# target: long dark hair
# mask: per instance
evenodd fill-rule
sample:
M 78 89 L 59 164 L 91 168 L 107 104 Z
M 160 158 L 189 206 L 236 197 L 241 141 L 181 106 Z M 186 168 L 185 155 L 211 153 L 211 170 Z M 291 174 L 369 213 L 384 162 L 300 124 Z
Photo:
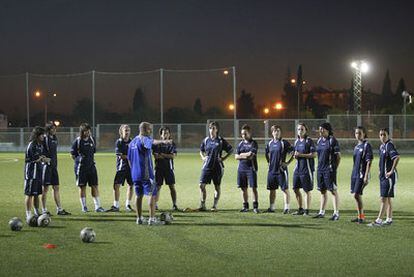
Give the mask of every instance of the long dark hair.
M 357 130 L 359 130 L 363 132 L 364 136 L 363 138 L 365 139 L 369 136 L 367 136 L 366 128 L 362 126 L 358 126 L 354 129 Z
M 37 126 L 32 130 L 29 140 L 30 142 L 34 142 L 37 141 L 38 137 L 45 134 L 45 129 L 39 126 Z
M 322 127 L 322 128 L 327 130 L 329 134 L 329 136 L 333 136 L 333 129 L 330 123 L 329 122 L 325 122 L 321 124 L 320 123 L 320 127 Z
M 52 127 L 53 128 L 58 126 L 52 121 L 49 121 L 45 126 L 45 130 L 46 134 L 48 134 L 49 135 L 51 131 Z
M 82 137 L 82 139 L 86 137 L 84 135 L 86 131 L 91 130 L 91 128 L 89 124 L 87 123 L 82 123 L 80 126 L 79 131 L 79 135 L 81 139 Z

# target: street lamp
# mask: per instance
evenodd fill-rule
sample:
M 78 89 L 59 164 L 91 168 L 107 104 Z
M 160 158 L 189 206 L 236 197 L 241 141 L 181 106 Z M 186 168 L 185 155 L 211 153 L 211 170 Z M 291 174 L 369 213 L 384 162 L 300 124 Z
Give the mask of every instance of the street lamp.
M 274 109 L 277 110 L 282 110 L 283 108 L 283 106 L 281 102 L 277 102 L 274 106 Z
M 48 96 L 57 97 L 57 93 L 46 92 L 45 94 L 44 101 L 44 115 L 45 125 L 47 124 L 47 120 L 48 106 Z M 36 91 L 34 95 L 35 95 L 36 98 L 40 98 L 42 95 L 43 94 L 39 91 Z
M 233 111 L 235 107 L 234 108 L 234 104 L 229 104 L 228 107 L 229 110 L 232 111 Z
M 354 96 L 354 109 L 359 115 L 361 112 L 362 92 L 362 73 L 367 73 L 369 69 L 369 65 L 364 61 L 362 60 L 352 61 L 351 66 L 354 70 L 353 90 Z

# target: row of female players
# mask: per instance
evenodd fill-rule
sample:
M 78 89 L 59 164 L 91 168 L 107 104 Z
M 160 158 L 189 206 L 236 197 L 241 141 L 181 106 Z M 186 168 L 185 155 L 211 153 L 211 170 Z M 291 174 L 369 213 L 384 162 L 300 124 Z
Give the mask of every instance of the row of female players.
M 313 217 L 324 218 L 328 190 L 332 194 L 334 211 L 331 220 L 339 220 L 338 194 L 336 180 L 336 174 L 340 161 L 339 145 L 333 134 L 332 126 L 328 123 L 324 123 L 319 126 L 320 137 L 315 145 L 312 139 L 308 137 L 308 127 L 301 122 L 297 127 L 297 138 L 293 146 L 282 138 L 282 129 L 278 126 L 271 126 L 273 139 L 267 144 L 265 155 L 269 165 L 267 183 L 270 206 L 266 212 L 275 212 L 276 189 L 280 188 L 284 195 L 284 206 L 283 213 L 289 213 L 288 165 L 295 159 L 296 163 L 293 180 L 293 187 L 299 208 L 293 215 L 308 215 L 313 187 L 314 159 L 318 155 L 317 176 L 317 183 L 321 196 L 320 211 Z M 120 188 L 126 181 L 128 185 L 125 207 L 126 211 L 133 211 L 131 204 L 134 184 L 138 180 L 132 180 L 131 171 L 128 160 L 128 146 L 131 141 L 130 137 L 131 131 L 128 125 L 121 125 L 119 132 L 120 137 L 116 142 L 116 151 L 117 163 L 114 181 L 114 203 L 110 209 L 104 210 L 100 204 L 97 175 L 94 158 L 96 147 L 95 142 L 91 135 L 91 127 L 87 124 L 81 124 L 79 137 L 73 142 L 71 154 L 75 162 L 75 173 L 83 212 L 87 212 L 86 199 L 86 184 L 90 186 L 96 212 L 116 212 L 120 210 L 119 198 Z M 57 149 L 56 126 L 50 122 L 45 129 L 38 127 L 34 128 L 26 153 L 25 182 L 26 206 L 26 215 L 30 217 L 32 204 L 37 215 L 39 203 L 38 196 L 42 194 L 42 213 L 48 213 L 46 206 L 46 197 L 49 186 L 53 187 L 58 216 L 70 214 L 61 207 L 59 193 L 59 181 L 57 169 Z M 204 139 L 201 145 L 200 154 L 203 161 L 200 182 L 200 211 L 206 210 L 206 185 L 213 182 L 215 189 L 212 211 L 216 211 L 221 192 L 220 186 L 223 175 L 223 163 L 231 154 L 233 150 L 224 138 L 219 136 L 219 124 L 212 121 L 209 125 L 209 136 Z M 171 139 L 171 132 L 166 126 L 159 130 L 160 140 L 151 140 L 151 148 L 155 161 L 154 185 L 146 191 L 150 196 L 150 219 L 154 218 L 154 210 L 158 201 L 161 187 L 164 182 L 169 186 L 174 210 L 178 210 L 173 161 L 176 155 L 175 146 Z M 399 155 L 389 137 L 388 129 L 380 129 L 379 136 L 381 141 L 380 152 L 380 183 L 381 205 L 378 217 L 370 226 L 380 226 L 392 224 L 392 209 L 391 200 L 394 196 L 397 174 L 396 168 L 399 160 Z M 243 191 L 243 207 L 240 212 L 249 212 L 248 195 L 248 186 L 253 190 L 253 211 L 258 213 L 257 173 L 257 143 L 252 137 L 251 127 L 244 125 L 241 130 L 242 141 L 238 145 L 235 157 L 239 162 L 237 181 L 238 187 Z M 357 127 L 354 132 L 357 143 L 354 152 L 354 163 L 351 181 L 351 191 L 356 199 L 358 215 L 352 222 L 363 223 L 365 219 L 362 200 L 363 189 L 368 184 L 373 156 L 371 145 L 366 139 L 366 130 L 362 127 Z M 136 189 L 137 195 L 137 222 L 142 220 L 142 192 Z M 150 137 L 151 133 L 150 124 L 143 122 L 140 126 L 140 136 Z M 152 160 L 148 159 L 148 165 L 147 170 L 152 171 Z M 381 221 L 385 210 L 387 220 Z M 305 192 L 304 202 L 300 188 Z M 222 156 L 223 150 L 227 155 Z

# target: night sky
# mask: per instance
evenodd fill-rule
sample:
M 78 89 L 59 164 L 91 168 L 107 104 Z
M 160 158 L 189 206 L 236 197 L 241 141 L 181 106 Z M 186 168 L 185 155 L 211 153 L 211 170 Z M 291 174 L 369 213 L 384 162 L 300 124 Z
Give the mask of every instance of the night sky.
M 95 69 L 101 71 L 136 71 L 169 68 L 185 69 L 194 68 L 212 68 L 235 65 L 237 69 L 238 87 L 252 93 L 258 104 L 275 99 L 281 94 L 288 65 L 295 74 L 299 63 L 303 66 L 304 77 L 309 86 L 320 85 L 330 88 L 349 88 L 352 74 L 349 64 L 353 58 L 365 58 L 371 64 L 371 70 L 364 78 L 364 87 L 375 92 L 380 92 L 386 69 L 390 70 L 394 90 L 400 77 L 404 78 L 409 89 L 414 87 L 414 36 L 413 1 L 254 1 L 155 1 L 66 1 L 62 0 L 46 1 L 14 1 L 0 1 L 0 75 L 26 72 L 43 73 L 62 73 L 83 72 Z M 5 109 L 3 100 L 0 109 Z

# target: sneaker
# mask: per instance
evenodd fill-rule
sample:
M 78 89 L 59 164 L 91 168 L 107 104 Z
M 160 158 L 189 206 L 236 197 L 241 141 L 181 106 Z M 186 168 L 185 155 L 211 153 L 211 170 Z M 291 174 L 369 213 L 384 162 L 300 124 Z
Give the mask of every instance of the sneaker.
M 71 215 L 71 213 L 66 211 L 63 209 L 61 211 L 60 209 L 57 213 L 57 215 L 62 215 L 63 216 L 67 215 Z
M 148 225 L 152 225 L 150 226 L 155 225 L 160 225 L 162 224 L 161 221 L 160 221 L 156 218 L 152 218 L 154 219 L 148 220 Z
M 338 221 L 339 219 L 339 215 L 337 214 L 333 214 L 331 218 L 328 220 L 333 221 Z
M 147 222 L 146 218 L 142 217 L 138 218 L 137 217 L 136 224 L 141 225 L 147 223 Z
M 105 209 L 101 207 L 100 207 L 96 209 L 95 208 L 95 212 L 100 213 L 105 212 Z
M 361 224 L 365 223 L 365 220 L 363 219 L 358 219 L 358 222 L 356 223 Z
M 309 213 L 309 209 L 305 209 L 304 212 L 303 216 L 309 216 L 310 214 Z
M 126 211 L 129 212 L 135 212 L 135 210 L 130 206 L 132 205 L 127 205 L 125 208 Z
M 45 214 L 49 216 L 53 216 L 52 215 L 49 211 L 45 211 L 41 213 L 44 214 Z
M 202 211 L 207 211 L 205 204 L 200 204 L 199 209 L 197 210 Z
M 366 225 L 369 227 L 382 227 L 383 225 L 382 221 L 381 223 L 379 223 L 375 221 Z
M 320 218 L 324 218 L 326 216 L 323 214 L 318 213 L 319 214 L 317 214 L 314 216 L 312 217 L 316 219 Z
M 172 210 L 175 211 L 179 211 L 179 209 L 177 205 L 173 205 Z
M 269 208 L 265 211 L 268 213 L 275 213 L 275 210 L 270 208 Z
M 86 206 L 82 208 L 82 212 L 85 213 L 89 212 L 87 207 Z
M 212 212 L 217 212 L 218 211 L 217 207 L 213 206 L 210 210 Z
M 243 213 L 250 211 L 246 208 L 244 208 L 239 211 Z
M 105 212 L 119 212 L 119 208 L 114 206 L 111 206 L 111 208 L 106 210 Z
M 393 221 L 385 221 L 381 224 L 384 226 L 388 226 L 392 225 Z
M 292 214 L 293 215 L 304 215 L 305 212 L 303 208 L 299 208 L 297 211 Z
M 289 214 L 290 212 L 290 210 L 288 209 L 284 209 L 283 214 Z
M 254 208 L 253 211 L 255 214 L 259 214 L 260 212 L 261 211 L 257 208 Z
M 354 223 L 359 223 L 360 218 L 355 218 L 350 221 Z

